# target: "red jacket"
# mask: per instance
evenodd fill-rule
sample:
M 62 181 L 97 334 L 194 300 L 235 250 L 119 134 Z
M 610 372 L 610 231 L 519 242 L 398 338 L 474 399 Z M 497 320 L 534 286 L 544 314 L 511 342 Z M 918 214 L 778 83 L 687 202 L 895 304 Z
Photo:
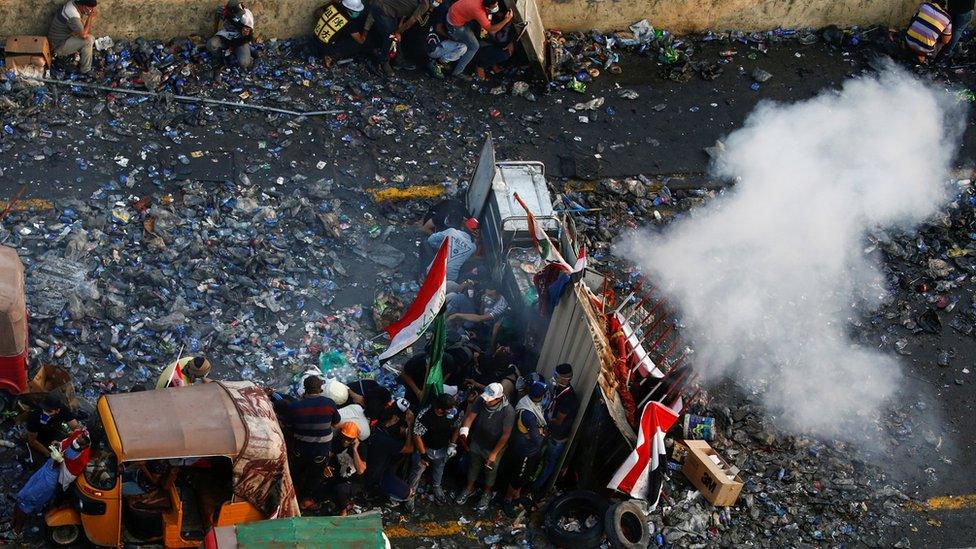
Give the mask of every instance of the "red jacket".
M 90 458 L 90 446 L 82 449 L 79 455 L 73 459 L 68 458 L 67 451 L 70 447 L 73 441 L 85 433 L 82 429 L 77 429 L 70 434 L 65 439 L 60 442 L 59 449 L 64 457 L 64 463 L 68 471 L 75 476 L 80 476 L 84 471 Z

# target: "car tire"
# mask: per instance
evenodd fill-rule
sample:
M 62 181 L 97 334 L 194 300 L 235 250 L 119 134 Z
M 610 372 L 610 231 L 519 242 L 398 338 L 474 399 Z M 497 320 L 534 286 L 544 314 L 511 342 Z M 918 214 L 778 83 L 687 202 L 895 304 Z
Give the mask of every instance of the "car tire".
M 649 546 L 651 539 L 651 532 L 642 509 L 635 503 L 631 501 L 624 501 L 608 507 L 604 521 L 607 538 L 614 549 L 643 549 Z
M 54 546 L 61 547 L 71 547 L 78 543 L 81 539 L 81 532 L 80 525 L 71 524 L 51 527 L 47 527 L 47 535 L 48 539 Z
M 576 490 L 559 495 L 550 502 L 544 514 L 542 527 L 549 541 L 559 547 L 577 549 L 591 549 L 599 546 L 604 536 L 604 522 L 609 503 L 605 498 L 594 492 L 583 490 Z M 579 516 L 584 514 L 597 516 L 596 524 L 588 528 L 582 523 L 579 531 L 568 531 L 560 526 L 560 520 L 567 516 Z

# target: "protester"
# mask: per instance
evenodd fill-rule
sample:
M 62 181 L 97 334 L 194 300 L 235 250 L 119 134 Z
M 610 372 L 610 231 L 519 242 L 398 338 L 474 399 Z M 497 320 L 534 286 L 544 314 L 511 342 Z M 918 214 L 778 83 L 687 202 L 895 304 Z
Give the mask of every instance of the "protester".
M 29 413 L 26 422 L 26 436 L 30 459 L 35 465 L 39 465 L 50 457 L 50 447 L 52 443 L 63 438 L 68 433 L 81 427 L 79 423 L 69 408 L 60 401 L 55 395 L 49 394 L 42 402 L 39 408 Z
M 514 43 L 515 33 L 513 25 L 507 25 L 494 33 L 485 33 L 480 43 L 480 47 L 474 61 L 478 79 L 486 80 L 488 72 L 495 74 L 502 72 L 501 65 L 509 60 L 514 52 Z M 506 9 L 504 14 L 500 12 L 492 15 L 491 19 L 494 24 L 503 20 L 511 12 Z
M 433 234 L 427 238 L 426 243 L 428 247 L 427 257 L 433 258 L 445 238 L 451 237 L 448 251 L 447 268 L 448 291 L 458 291 L 456 286 L 452 290 L 451 283 L 456 282 L 465 263 L 475 254 L 477 247 L 475 241 L 479 227 L 478 221 L 472 217 L 464 221 L 464 230 L 453 228 L 448 228 Z M 429 268 L 429 262 L 425 273 Z
M 484 287 L 477 309 L 471 301 L 470 297 L 465 293 L 451 292 L 446 298 L 445 306 L 448 314 L 448 322 L 462 332 L 475 331 L 478 338 L 483 341 L 489 336 L 496 321 L 500 320 L 508 309 L 508 303 L 504 296 L 493 286 Z
M 208 377 L 212 367 L 210 362 L 204 357 L 198 356 L 196 357 L 186 357 L 176 361 L 164 369 L 157 381 L 156 388 L 178 387 L 192 385 L 198 383 L 207 383 L 210 381 Z
M 435 399 L 433 404 L 423 409 L 417 417 L 413 429 L 412 437 L 417 457 L 411 469 L 408 481 L 410 494 L 406 509 L 412 510 L 421 478 L 428 467 L 432 468 L 432 492 L 437 503 L 445 503 L 447 499 L 442 487 L 443 474 L 447 461 L 457 453 L 457 445 L 459 418 L 454 397 L 447 394 L 441 394 Z
M 396 502 L 408 499 L 410 490 L 406 481 L 396 473 L 406 457 L 414 452 L 414 444 L 412 438 L 407 436 L 409 429 L 403 417 L 390 407 L 379 421 L 367 443 L 366 470 L 364 478 L 367 490 L 375 494 L 389 497 Z
M 467 46 L 455 40 L 451 40 L 448 31 L 447 14 L 453 0 L 434 1 L 434 7 L 425 38 L 428 61 L 427 66 L 429 75 L 440 79 L 444 78 L 443 65 L 458 61 L 467 50 Z
M 431 10 L 430 0 L 374 0 L 370 6 L 369 14 L 364 24 L 363 31 L 371 36 L 372 43 L 377 45 L 374 51 L 375 62 L 379 70 L 388 77 L 394 74 L 389 61 L 389 57 L 393 44 L 400 41 L 402 34 L 415 25 Z
M 478 38 L 472 27 L 475 23 L 490 34 L 494 34 L 506 26 L 512 20 L 513 12 L 509 11 L 499 23 L 492 24 L 488 15 L 500 12 L 499 0 L 457 0 L 449 9 L 447 18 L 449 35 L 452 39 L 465 45 L 466 50 L 453 69 L 452 76 L 465 80 L 471 79 L 463 73 L 475 56 L 480 46 Z
M 398 378 L 400 382 L 406 388 L 405 397 L 413 410 L 418 410 L 427 376 L 429 355 L 424 352 L 413 355 L 406 362 Z M 453 354 L 444 353 L 441 363 L 442 379 L 444 384 L 457 385 L 461 380 L 461 372 L 455 363 Z
M 44 509 L 56 496 L 59 488 L 64 491 L 72 484 L 77 476 L 83 474 L 90 456 L 90 440 L 86 431 L 79 429 L 74 431 L 66 438 L 49 449 L 49 457 L 41 468 L 36 471 L 17 494 L 12 521 L 12 528 L 16 535 L 20 535 L 29 517 L 35 515 Z
M 934 0 L 936 1 L 922 3 L 911 20 L 903 38 L 903 45 L 913 56 L 918 63 L 925 63 L 935 54 L 939 44 L 945 45 L 950 42 L 952 34 L 951 16 L 944 9 L 945 0 Z
M 528 387 L 526 394 L 521 398 L 516 406 L 514 427 L 505 456 L 502 478 L 507 478 L 509 483 L 502 505 L 504 512 L 511 517 L 515 516 L 515 501 L 521 496 L 521 490 L 532 482 L 541 460 L 546 421 L 543 410 L 540 404 L 545 396 L 547 389 L 546 384 L 540 381 L 533 381 Z
M 545 460 L 542 471 L 532 486 L 532 490 L 536 492 L 544 486 L 556 469 L 557 464 L 565 448 L 571 433 L 572 427 L 579 409 L 579 400 L 571 384 L 573 376 L 573 369 L 570 364 L 564 363 L 556 367 L 550 390 L 549 398 L 544 408 L 548 431 Z
M 250 43 L 253 39 L 255 21 L 252 12 L 243 5 L 242 0 L 228 0 L 225 6 L 218 8 L 215 18 L 214 29 L 214 36 L 207 41 L 207 49 L 214 56 L 218 65 L 222 63 L 225 51 L 232 50 L 236 56 L 238 64 L 242 69 L 250 68 L 252 61 Z
M 348 385 L 350 398 L 355 402 L 362 405 L 367 418 L 372 422 L 378 420 L 393 403 L 391 391 L 373 380 L 358 380 Z
M 450 228 L 458 229 L 463 227 L 468 218 L 468 212 L 464 204 L 459 199 L 445 199 L 435 203 L 430 206 L 421 221 L 421 229 L 428 236 L 434 233 Z M 434 9 L 434 18 L 436 18 L 439 10 L 443 13 L 450 5 L 450 0 L 446 0 Z M 443 18 L 446 22 L 446 13 Z
M 492 489 L 496 479 L 500 462 L 513 428 L 515 413 L 505 396 L 501 383 L 493 383 L 486 387 L 481 396 L 469 409 L 459 430 L 460 441 L 468 447 L 468 458 L 467 485 L 457 499 L 457 504 L 464 504 L 474 492 L 474 488 L 480 474 L 484 472 L 484 492 L 476 507 L 480 510 L 487 508 L 492 498 Z
M 297 492 L 301 493 L 306 487 L 308 472 L 314 469 L 320 469 L 325 464 L 330 454 L 333 437 L 333 430 L 340 424 L 340 416 L 334 401 L 321 394 L 323 381 L 319 378 L 313 376 L 305 379 L 304 384 L 305 393 L 302 398 L 290 404 L 287 410 L 285 421 L 289 426 L 293 443 L 291 450 L 293 461 L 292 471 Z
M 320 464 L 315 469 L 316 477 L 309 492 L 310 496 L 304 503 L 303 508 L 308 509 L 315 508 L 321 512 L 326 505 L 331 506 L 330 513 L 342 516 L 347 515 L 353 499 L 363 492 L 363 476 L 368 469 L 364 457 L 366 452 L 359 439 L 359 429 L 355 422 L 345 422 L 338 426 L 339 439 L 335 451 L 331 453 L 323 469 Z
M 343 0 L 339 3 L 330 3 L 320 6 L 314 13 L 315 25 L 313 31 L 314 38 L 313 42 L 317 56 L 321 57 L 326 68 L 330 68 L 334 62 L 354 56 L 363 51 L 366 38 L 363 29 L 365 22 L 365 17 L 360 17 L 365 8 L 362 0 Z
M 57 10 L 49 28 L 48 35 L 49 46 L 55 58 L 71 55 L 76 52 L 80 53 L 78 72 L 83 75 L 90 73 L 92 66 L 94 39 L 90 32 L 96 13 L 97 0 L 70 0 Z
M 948 7 L 947 11 L 951 18 L 951 38 L 949 42 L 939 54 L 940 58 L 948 59 L 952 57 L 959 42 L 962 38 L 964 33 L 971 23 L 974 15 L 974 0 L 948 0 Z

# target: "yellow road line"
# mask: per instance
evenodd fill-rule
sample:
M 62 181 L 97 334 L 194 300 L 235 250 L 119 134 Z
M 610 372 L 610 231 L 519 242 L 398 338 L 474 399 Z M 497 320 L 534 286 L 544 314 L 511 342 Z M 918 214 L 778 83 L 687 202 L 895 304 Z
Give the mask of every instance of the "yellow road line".
M 375 202 L 402 200 L 429 199 L 441 196 L 444 192 L 443 186 L 439 185 L 422 185 L 418 186 L 413 186 L 402 189 L 396 188 L 372 188 L 365 191 L 372 195 Z
M 976 494 L 956 496 L 942 496 L 929 498 L 925 503 L 925 507 L 930 510 L 958 510 L 976 507 Z
M 51 201 L 43 199 L 32 198 L 20 200 L 14 203 L 10 210 L 11 211 L 44 210 L 49 210 L 54 208 L 53 204 Z M 4 200 L 0 200 L 0 212 L 7 207 L 8 201 Z
M 384 531 L 390 539 L 412 538 L 419 537 L 442 537 L 455 536 L 475 529 L 494 524 L 488 521 L 475 521 L 464 524 L 461 524 L 457 521 L 439 522 L 430 521 L 417 524 L 409 527 L 397 525 L 384 527 Z

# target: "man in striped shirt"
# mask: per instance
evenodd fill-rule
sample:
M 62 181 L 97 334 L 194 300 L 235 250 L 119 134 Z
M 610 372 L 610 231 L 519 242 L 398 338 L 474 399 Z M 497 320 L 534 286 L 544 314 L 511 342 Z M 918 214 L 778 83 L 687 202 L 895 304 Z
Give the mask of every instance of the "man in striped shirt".
M 950 41 L 952 33 L 951 18 L 942 5 L 945 0 L 937 0 L 933 2 L 922 3 L 906 30 L 903 45 L 914 55 L 919 63 L 924 63 L 935 54 L 939 44 L 945 45 Z
M 293 444 L 291 448 L 293 461 L 292 474 L 295 480 L 296 491 L 302 496 L 311 474 L 321 474 L 331 450 L 334 429 L 338 427 L 341 419 L 335 402 L 322 394 L 322 379 L 316 376 L 310 376 L 304 380 L 304 396 L 290 405 L 287 410 L 285 421 L 290 429 Z

